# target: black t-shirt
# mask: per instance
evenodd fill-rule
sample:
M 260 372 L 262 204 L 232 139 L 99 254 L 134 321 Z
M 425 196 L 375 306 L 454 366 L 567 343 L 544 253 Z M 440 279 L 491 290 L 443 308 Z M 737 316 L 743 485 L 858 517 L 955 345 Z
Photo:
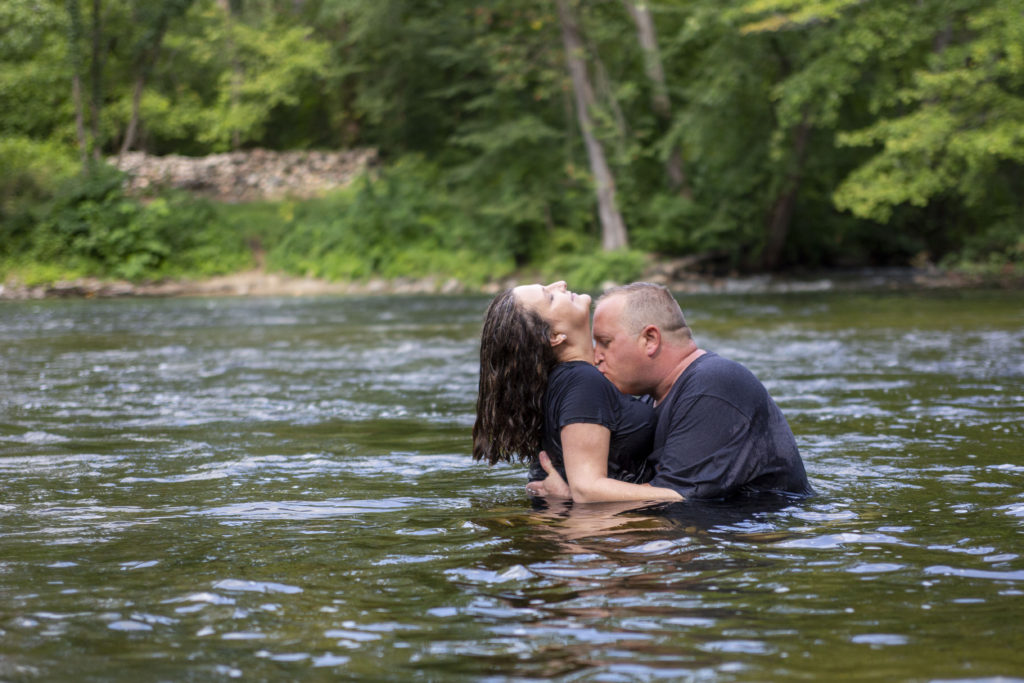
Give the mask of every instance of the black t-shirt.
M 577 423 L 599 424 L 611 430 L 608 463 L 608 477 L 633 483 L 646 483 L 654 473 L 647 463 L 647 457 L 651 450 L 655 427 L 654 411 L 651 406 L 635 398 L 623 394 L 592 365 L 583 361 L 559 363 L 550 375 L 544 401 L 545 423 L 542 446 L 562 476 L 566 479 L 560 430 L 567 425 Z M 535 455 L 531 461 L 529 481 L 544 479 L 546 475 Z
M 783 492 L 805 495 L 812 493 L 794 436 L 785 418 L 760 381 L 745 366 L 712 353 L 706 353 L 686 368 L 656 409 L 658 421 L 651 458 L 656 470 L 652 485 L 671 488 L 688 498 L 724 498 L 738 493 Z

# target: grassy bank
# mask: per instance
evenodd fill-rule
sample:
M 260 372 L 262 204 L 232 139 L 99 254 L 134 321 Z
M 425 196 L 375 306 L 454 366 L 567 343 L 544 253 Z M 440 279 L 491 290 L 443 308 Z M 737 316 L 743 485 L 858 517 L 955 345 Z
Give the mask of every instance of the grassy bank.
M 518 274 L 541 280 L 564 278 L 579 289 L 596 290 L 605 282 L 634 280 L 649 272 L 653 257 L 642 251 L 601 252 L 595 232 L 584 219 L 574 227 L 515 223 L 472 194 L 448 184 L 438 168 L 412 156 L 323 198 L 235 204 L 213 202 L 181 192 L 160 192 L 142 198 L 125 194 L 121 174 L 103 165 L 84 175 L 70 175 L 45 187 L 39 183 L 14 201 L 9 197 L 0 216 L 0 280 L 8 289 L 45 286 L 61 281 L 149 283 L 199 281 L 257 270 L 297 280 L 337 283 L 356 291 L 379 289 L 440 289 L 455 281 L 459 290 L 480 290 Z M 990 232 L 947 255 L 941 267 L 974 280 L 1017 280 L 1024 276 L 1024 238 L 1018 228 L 1008 224 L 1003 232 Z
M 378 279 L 455 280 L 473 289 L 524 269 L 537 271 L 539 278 L 558 273 L 590 288 L 610 279 L 627 280 L 639 276 L 646 259 L 640 252 L 602 253 L 595 236 L 568 229 L 511 231 L 474 198 L 447 186 L 434 166 L 410 158 L 373 177 L 364 176 L 351 186 L 318 199 L 269 201 L 234 204 L 214 202 L 171 190 L 140 198 L 124 194 L 121 174 L 105 166 L 96 167 L 90 175 L 69 177 L 36 200 L 7 210 L 1 229 L 0 282 L 30 286 L 82 278 L 116 279 L 134 282 L 206 278 L 259 268 L 296 277 L 358 283 Z

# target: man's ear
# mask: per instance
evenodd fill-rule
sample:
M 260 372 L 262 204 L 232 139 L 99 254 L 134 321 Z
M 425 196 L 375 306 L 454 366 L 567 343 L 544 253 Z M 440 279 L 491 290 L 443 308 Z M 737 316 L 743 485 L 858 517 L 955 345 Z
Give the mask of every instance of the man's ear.
M 641 330 L 640 339 L 643 344 L 644 350 L 646 354 L 649 358 L 654 356 L 658 352 L 662 340 L 661 333 L 658 327 L 654 325 L 649 325 Z

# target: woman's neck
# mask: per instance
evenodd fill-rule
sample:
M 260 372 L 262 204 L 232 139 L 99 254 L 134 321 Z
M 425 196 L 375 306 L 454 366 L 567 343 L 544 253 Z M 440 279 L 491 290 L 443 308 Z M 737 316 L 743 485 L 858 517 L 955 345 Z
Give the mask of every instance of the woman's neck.
M 594 350 L 589 328 L 583 333 L 574 335 L 557 347 L 557 353 L 559 362 L 583 361 L 592 364 L 594 363 Z

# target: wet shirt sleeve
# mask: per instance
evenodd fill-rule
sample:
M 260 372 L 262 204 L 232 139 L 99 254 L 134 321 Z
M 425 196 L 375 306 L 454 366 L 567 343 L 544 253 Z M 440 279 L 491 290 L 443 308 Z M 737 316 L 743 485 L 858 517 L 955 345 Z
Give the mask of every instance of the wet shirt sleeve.
M 601 425 L 612 430 L 616 423 L 616 411 L 619 401 L 618 391 L 596 368 L 587 364 L 579 363 L 571 366 L 553 380 L 549 388 L 547 413 L 549 426 L 558 433 L 568 424 L 584 423 Z

